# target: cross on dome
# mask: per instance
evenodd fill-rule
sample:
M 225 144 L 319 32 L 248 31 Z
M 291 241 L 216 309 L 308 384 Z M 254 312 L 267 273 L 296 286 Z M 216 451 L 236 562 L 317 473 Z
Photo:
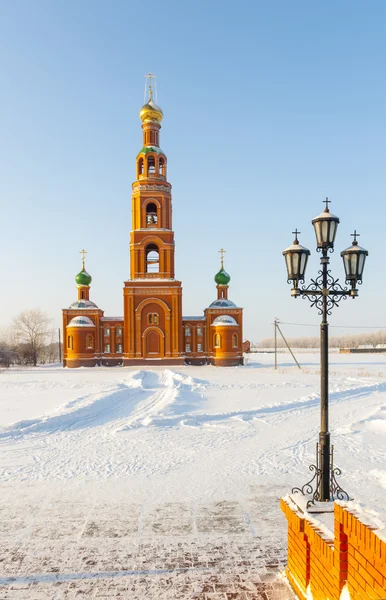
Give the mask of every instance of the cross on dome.
M 218 251 L 220 253 L 221 265 L 222 270 L 224 267 L 224 263 L 223 265 L 224 260 L 224 256 L 226 252 L 226 250 L 222 248 Z
M 82 268 L 84 271 L 85 267 L 85 256 L 87 253 L 88 252 L 83 249 L 80 252 L 80 253 L 82 256 Z
M 157 76 L 149 72 L 149 74 L 144 76 L 146 80 L 148 80 L 145 85 L 145 102 L 146 100 L 146 85 L 148 82 L 149 96 L 149 101 L 151 101 L 153 96 L 153 78 L 154 80 Z
M 360 235 L 360 234 L 356 232 L 356 230 L 354 230 L 354 232 L 351 234 L 350 235 L 354 237 L 353 242 L 354 246 L 355 245 L 359 242 L 357 242 L 357 237 L 361 236 Z

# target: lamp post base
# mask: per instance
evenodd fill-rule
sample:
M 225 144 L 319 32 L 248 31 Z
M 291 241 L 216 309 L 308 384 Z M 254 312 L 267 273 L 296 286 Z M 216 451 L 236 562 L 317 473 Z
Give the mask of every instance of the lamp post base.
M 304 495 L 312 495 L 306 506 L 308 508 L 316 502 L 322 501 L 322 494 L 321 489 L 322 481 L 321 458 L 321 452 L 322 450 L 318 442 L 316 445 L 316 464 L 310 464 L 309 469 L 313 474 L 312 478 L 305 484 L 301 488 L 297 487 L 293 488 L 291 494 L 300 493 Z M 352 500 L 347 492 L 342 489 L 336 479 L 336 477 L 341 475 L 341 469 L 333 465 L 333 456 L 334 446 L 331 446 L 330 456 L 329 485 L 329 500 L 343 500 L 347 501 Z

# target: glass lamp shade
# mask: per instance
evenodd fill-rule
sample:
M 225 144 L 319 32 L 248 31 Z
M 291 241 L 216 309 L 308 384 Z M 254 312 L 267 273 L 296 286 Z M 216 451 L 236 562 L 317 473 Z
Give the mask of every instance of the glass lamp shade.
M 345 250 L 340 253 L 343 259 L 346 276 L 346 282 L 349 282 L 355 284 L 362 281 L 363 272 L 366 258 L 368 255 L 368 251 L 358 245 L 358 242 L 355 240 L 351 246 Z
M 332 248 L 334 244 L 338 224 L 340 219 L 331 213 L 327 208 L 324 212 L 312 220 L 312 223 L 314 227 L 317 241 L 317 248 Z
M 288 278 L 287 276 L 288 282 L 292 281 L 295 282 L 304 281 L 305 273 L 306 268 L 310 251 L 299 243 L 297 239 L 295 239 L 294 243 L 282 252 L 285 258 L 287 270 Z

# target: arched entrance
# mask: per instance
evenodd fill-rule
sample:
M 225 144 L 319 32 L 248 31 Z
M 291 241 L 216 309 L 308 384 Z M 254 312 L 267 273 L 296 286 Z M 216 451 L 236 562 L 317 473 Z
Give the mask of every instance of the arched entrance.
M 161 329 L 154 327 L 146 329 L 143 336 L 143 356 L 146 358 L 164 358 L 164 335 Z

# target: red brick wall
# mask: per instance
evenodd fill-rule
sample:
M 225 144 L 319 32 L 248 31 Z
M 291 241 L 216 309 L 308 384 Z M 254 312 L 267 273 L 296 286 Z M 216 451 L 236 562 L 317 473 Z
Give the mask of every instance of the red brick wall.
M 318 527 L 306 513 L 301 513 L 290 500 L 281 499 L 281 507 L 288 521 L 288 559 L 287 576 L 296 595 L 303 600 L 307 597 L 307 592 L 311 592 L 313 600 L 339 600 L 343 588 L 346 584 L 351 598 L 355 600 L 377 600 L 386 599 L 386 543 L 376 533 L 375 527 L 363 524 L 359 519 L 360 515 L 356 514 L 350 507 L 335 503 L 334 508 L 334 535 L 330 537 Z

